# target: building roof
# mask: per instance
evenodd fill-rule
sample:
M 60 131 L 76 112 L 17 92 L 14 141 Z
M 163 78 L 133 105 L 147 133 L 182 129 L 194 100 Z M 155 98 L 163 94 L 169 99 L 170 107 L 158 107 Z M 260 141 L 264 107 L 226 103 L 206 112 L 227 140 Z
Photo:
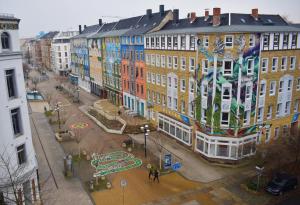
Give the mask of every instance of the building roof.
M 171 10 L 164 11 L 164 14 L 162 15 L 161 16 L 160 12 L 152 13 L 151 17 L 150 18 L 146 15 L 143 15 L 139 21 L 134 27 L 124 34 L 124 35 L 128 36 L 133 35 L 140 35 L 144 34 L 157 26 L 161 23 L 161 22 Z
M 47 33 L 40 38 L 41 39 L 52 39 L 60 32 L 56 31 L 51 31 Z
M 287 31 L 291 32 L 300 30 L 296 28 L 298 26 L 292 26 L 285 22 L 281 16 L 277 15 L 259 15 L 258 19 L 256 19 L 249 14 L 229 13 L 231 14 L 221 14 L 221 21 L 219 26 L 213 26 L 212 23 L 213 16 L 211 15 L 205 20 L 205 16 L 198 17 L 191 23 L 188 18 L 183 19 L 179 19 L 177 23 L 174 23 L 174 21 L 170 21 L 160 30 L 156 32 L 153 32 L 153 34 L 172 34 L 195 33 L 211 33 L 234 32 L 240 33 L 243 32 L 282 32 Z
M 137 16 L 135 17 L 134 17 L 123 19 L 120 20 L 113 29 L 113 30 L 117 30 L 126 29 L 133 28 L 139 21 L 143 16 Z
M 298 24 L 291 24 L 289 25 L 297 28 L 300 28 L 300 23 Z
M 73 37 L 74 39 L 77 38 L 84 38 L 88 37 L 93 34 L 100 30 L 100 29 L 102 25 L 96 24 L 94 25 L 88 26 L 84 28 L 85 29 L 81 32 L 82 33 Z
M 12 14 L 0 13 L 0 20 L 13 21 L 18 21 L 18 22 L 21 20 L 19 19 L 13 16 L 15 15 Z

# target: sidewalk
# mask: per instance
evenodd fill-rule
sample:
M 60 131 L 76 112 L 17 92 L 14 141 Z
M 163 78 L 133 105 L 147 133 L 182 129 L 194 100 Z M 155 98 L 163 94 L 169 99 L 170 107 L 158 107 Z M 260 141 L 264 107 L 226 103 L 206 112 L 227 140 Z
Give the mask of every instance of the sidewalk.
M 233 174 L 237 171 L 235 168 L 228 168 L 220 167 L 210 164 L 203 159 L 194 155 L 196 154 L 179 144 L 174 140 L 169 138 L 163 134 L 159 132 L 151 132 L 148 137 L 147 144 L 147 149 L 159 157 L 159 153 L 157 150 L 157 146 L 154 141 L 154 136 L 159 136 L 162 140 L 162 146 L 168 150 L 182 159 L 182 168 L 178 171 L 186 178 L 194 181 L 206 183 L 215 181 L 226 177 Z M 135 141 L 140 144 L 144 144 L 144 134 L 139 134 L 135 135 L 131 134 L 130 137 Z
M 39 171 L 41 187 L 41 196 L 44 204 L 57 205 L 72 205 L 74 204 L 91 205 L 93 204 L 90 198 L 83 188 L 81 183 L 78 178 L 66 179 L 63 174 L 63 161 L 64 153 L 59 143 L 55 140 L 53 131 L 48 123 L 46 118 L 43 113 L 32 113 L 30 117 L 31 121 L 32 134 L 33 138 L 33 143 L 36 151 L 36 155 L 39 167 Z

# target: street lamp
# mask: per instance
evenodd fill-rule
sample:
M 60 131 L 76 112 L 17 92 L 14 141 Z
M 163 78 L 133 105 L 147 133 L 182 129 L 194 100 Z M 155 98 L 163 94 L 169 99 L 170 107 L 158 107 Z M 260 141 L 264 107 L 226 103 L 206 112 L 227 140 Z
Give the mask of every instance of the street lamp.
M 148 129 L 149 127 L 147 124 L 143 127 L 144 126 L 140 127 L 141 130 L 144 134 L 144 144 L 145 158 L 147 157 L 146 143 L 146 139 L 149 135 L 150 130 Z
M 58 102 L 55 106 L 55 109 L 53 110 L 57 111 L 58 115 L 59 129 L 59 131 L 61 127 L 60 122 L 60 111 L 59 113 L 60 108 Z

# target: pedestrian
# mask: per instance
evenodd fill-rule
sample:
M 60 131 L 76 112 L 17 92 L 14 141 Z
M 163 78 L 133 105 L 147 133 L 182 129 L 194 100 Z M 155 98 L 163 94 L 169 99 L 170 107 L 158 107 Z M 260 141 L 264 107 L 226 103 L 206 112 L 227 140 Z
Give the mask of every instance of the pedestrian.
M 153 172 L 152 168 L 150 168 L 149 171 L 148 179 L 151 180 L 152 177 L 154 173 Z
M 154 183 L 156 178 L 159 184 L 159 171 L 156 169 L 154 172 L 154 177 L 153 182 L 154 180 Z

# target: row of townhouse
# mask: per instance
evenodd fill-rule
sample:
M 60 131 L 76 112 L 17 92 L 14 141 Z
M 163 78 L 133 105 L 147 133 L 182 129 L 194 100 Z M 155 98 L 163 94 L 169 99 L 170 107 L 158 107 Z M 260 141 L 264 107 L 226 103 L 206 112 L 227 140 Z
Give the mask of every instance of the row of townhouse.
M 188 14 L 187 18 L 179 19 L 179 9 L 165 11 L 164 6 L 160 5 L 159 12 L 153 14 L 151 9 L 147 10 L 145 15 L 130 18 L 103 25 L 100 19 L 99 24 L 86 27 L 80 34 L 72 39 L 72 75 L 73 81 L 78 83 L 80 87 L 103 98 L 107 98 L 116 105 L 121 105 L 148 119 L 157 126 L 159 130 L 169 135 L 196 152 L 211 160 L 235 161 L 254 154 L 256 150 L 256 143 L 267 142 L 280 136 L 285 136 L 298 127 L 300 92 L 300 56 L 299 25 L 289 24 L 279 15 L 271 15 L 259 14 L 257 9 L 253 9 L 250 14 L 228 13 L 221 13 L 221 8 L 214 8 L 212 16 L 207 9 L 204 16 L 198 18 L 194 12 Z

